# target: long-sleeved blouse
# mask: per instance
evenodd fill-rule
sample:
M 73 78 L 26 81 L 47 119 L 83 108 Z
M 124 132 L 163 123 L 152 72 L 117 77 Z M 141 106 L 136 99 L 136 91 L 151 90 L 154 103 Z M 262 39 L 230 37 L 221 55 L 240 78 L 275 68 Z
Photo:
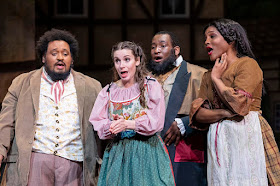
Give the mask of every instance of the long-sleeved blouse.
M 222 95 L 224 102 L 218 96 L 211 79 L 211 70 L 205 73 L 203 77 L 198 98 L 193 101 L 190 113 L 190 125 L 194 128 L 201 129 L 205 129 L 205 125 L 201 125 L 195 122 L 193 117 L 196 113 L 199 107 L 206 105 L 206 107 L 210 107 L 212 109 L 229 109 L 233 112 L 238 116 L 243 116 L 247 115 L 251 111 L 260 111 L 262 91 L 263 73 L 257 62 L 253 59 L 248 57 L 241 57 L 226 69 L 222 76 L 222 80 L 227 88 Z
M 110 85 L 106 85 L 101 91 L 98 96 L 95 103 L 91 114 L 89 120 L 93 125 L 94 129 L 98 134 L 101 139 L 109 139 L 115 137 L 109 130 L 111 125 L 113 121 L 110 117 L 109 108 L 109 102 L 112 101 L 115 103 L 125 104 L 129 102 L 138 98 L 140 94 L 140 91 L 138 83 L 133 84 L 132 86 L 127 88 L 120 87 L 116 81 Z M 163 129 L 165 115 L 165 111 L 164 94 L 163 90 L 161 86 L 155 79 L 148 80 L 150 81 L 145 80 L 146 94 L 145 98 L 146 98 L 147 107 L 141 109 L 138 116 L 134 119 L 135 121 L 135 132 L 136 132 L 142 135 L 149 136 L 155 134 Z M 145 114 L 141 114 L 144 110 Z

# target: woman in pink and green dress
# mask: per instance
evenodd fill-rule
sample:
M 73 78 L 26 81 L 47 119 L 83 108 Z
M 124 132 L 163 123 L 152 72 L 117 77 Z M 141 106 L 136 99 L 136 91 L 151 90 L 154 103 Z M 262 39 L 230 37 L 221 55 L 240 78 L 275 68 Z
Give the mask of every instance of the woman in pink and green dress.
M 114 82 L 104 87 L 98 96 L 89 119 L 101 139 L 112 139 L 112 143 L 108 145 L 104 153 L 101 169 L 98 182 L 98 186 L 109 185 L 140 185 L 152 186 L 157 185 L 175 185 L 172 167 L 167 150 L 161 138 L 158 134 L 163 128 L 165 111 L 164 94 L 160 84 L 153 78 L 149 77 L 145 65 L 146 59 L 141 47 L 132 42 L 124 41 L 113 46 L 111 55 L 114 63 Z

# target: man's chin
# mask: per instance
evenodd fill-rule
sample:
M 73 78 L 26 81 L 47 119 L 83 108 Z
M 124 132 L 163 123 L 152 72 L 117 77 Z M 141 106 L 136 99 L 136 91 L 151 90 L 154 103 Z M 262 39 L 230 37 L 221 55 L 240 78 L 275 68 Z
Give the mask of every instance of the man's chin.
M 147 66 L 150 71 L 152 71 L 153 74 L 158 75 L 164 74 L 170 71 L 176 67 L 177 66 L 173 65 L 173 62 L 171 61 L 161 61 L 161 63 L 159 62 L 153 61 L 155 60 L 150 60 L 150 61 Z
M 154 60 L 152 61 L 156 64 L 160 64 L 158 65 L 162 64 L 163 60 Z
M 62 70 L 54 70 L 53 72 L 56 74 L 61 75 L 66 73 L 66 70 L 64 69 Z
M 58 70 L 54 69 L 53 71 L 48 69 L 47 67 L 46 70 L 46 71 L 49 76 L 50 76 L 53 81 L 63 80 L 67 79 L 68 75 L 69 76 L 71 69 L 70 67 L 70 69 L 66 71 L 67 70 Z

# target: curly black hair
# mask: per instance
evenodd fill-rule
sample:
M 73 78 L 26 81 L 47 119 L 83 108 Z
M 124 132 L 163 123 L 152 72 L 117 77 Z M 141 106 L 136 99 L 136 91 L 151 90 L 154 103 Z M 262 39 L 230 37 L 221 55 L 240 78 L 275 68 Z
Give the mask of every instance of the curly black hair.
M 48 48 L 48 44 L 53 41 L 60 40 L 62 40 L 68 43 L 70 48 L 71 55 L 73 60 L 77 58 L 78 57 L 79 47 L 78 41 L 76 39 L 74 35 L 73 35 L 69 32 L 65 30 L 62 30 L 53 28 L 49 31 L 46 31 L 39 39 L 37 42 L 36 48 L 36 52 L 39 59 L 43 59 L 42 58 L 46 53 Z
M 255 59 L 255 56 L 252 51 L 250 42 L 247 36 L 246 30 L 238 23 L 232 20 L 222 18 L 209 23 L 205 28 L 204 27 L 203 33 L 205 33 L 206 29 L 211 26 L 214 26 L 228 43 L 231 44 L 229 43 L 235 42 L 234 46 L 237 52 L 237 57 L 240 57 L 247 56 Z

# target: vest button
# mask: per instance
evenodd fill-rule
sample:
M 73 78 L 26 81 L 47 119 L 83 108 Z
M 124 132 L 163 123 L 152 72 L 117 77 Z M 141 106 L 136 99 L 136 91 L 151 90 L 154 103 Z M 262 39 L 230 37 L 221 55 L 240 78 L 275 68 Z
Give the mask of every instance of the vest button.
M 59 123 L 58 119 L 57 121 L 56 119 L 56 123 Z
M 55 147 L 58 147 L 60 145 L 56 144 L 55 143 Z
M 57 151 L 54 151 L 54 155 L 58 154 L 57 153 Z

